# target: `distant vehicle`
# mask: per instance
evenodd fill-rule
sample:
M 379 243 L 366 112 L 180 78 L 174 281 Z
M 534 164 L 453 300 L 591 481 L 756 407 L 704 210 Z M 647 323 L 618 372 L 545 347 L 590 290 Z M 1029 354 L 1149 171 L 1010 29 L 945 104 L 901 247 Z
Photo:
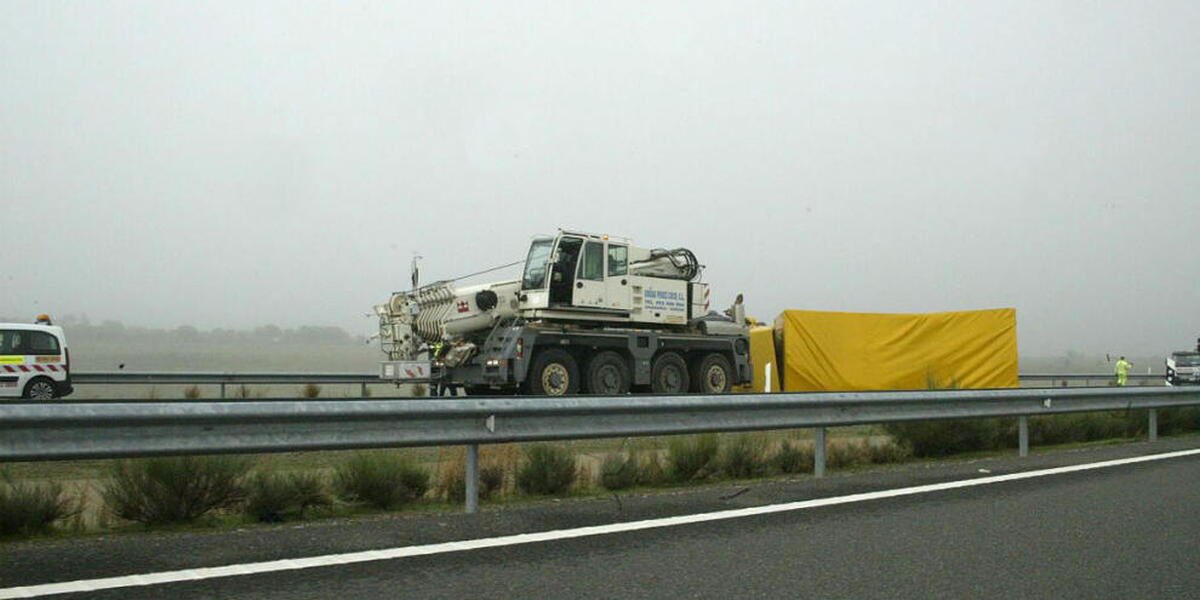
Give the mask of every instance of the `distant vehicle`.
M 1197 340 L 1197 351 L 1181 351 L 1173 352 L 1166 360 L 1166 384 L 1170 386 L 1185 385 L 1200 385 L 1200 340 Z
M 49 400 L 70 395 L 73 391 L 69 367 L 69 356 L 64 333 L 61 327 L 50 325 L 48 316 L 39 315 L 38 324 L 0 323 L 0 397 L 17 397 L 39 400 Z

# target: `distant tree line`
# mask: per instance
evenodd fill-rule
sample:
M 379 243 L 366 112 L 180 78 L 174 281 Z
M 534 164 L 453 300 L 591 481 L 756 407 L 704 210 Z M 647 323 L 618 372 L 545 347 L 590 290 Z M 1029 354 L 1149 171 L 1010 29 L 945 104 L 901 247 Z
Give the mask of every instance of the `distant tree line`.
M 352 336 L 340 327 L 332 326 L 304 326 L 293 328 L 284 328 L 271 324 L 248 329 L 234 329 L 216 328 L 209 330 L 202 330 L 190 325 L 182 325 L 172 329 L 127 325 L 119 321 L 105 320 L 97 324 L 90 322 L 86 315 L 67 314 L 54 318 L 54 324 L 65 328 L 69 339 L 73 342 L 109 342 L 126 341 L 188 343 L 202 344 L 208 343 L 307 344 L 362 344 L 364 338 Z M 0 317 L 0 322 L 26 322 L 30 319 Z

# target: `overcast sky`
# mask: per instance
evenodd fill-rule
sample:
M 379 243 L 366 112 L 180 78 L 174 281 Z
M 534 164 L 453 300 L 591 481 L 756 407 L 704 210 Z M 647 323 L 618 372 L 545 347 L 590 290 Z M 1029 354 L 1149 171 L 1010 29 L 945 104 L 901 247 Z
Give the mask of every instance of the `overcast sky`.
M 692 248 L 719 304 L 743 292 L 751 314 L 769 320 L 785 308 L 899 313 L 1015 306 L 1022 354 L 1051 355 L 1066 351 L 1156 353 L 1193 344 L 1200 326 L 1200 2 L 610 2 L 352 3 L 49 2 L 0 2 L 0 315 L 71 314 L 157 326 L 337 325 L 359 334 L 375 329 L 364 313 L 406 284 L 412 252 L 424 254 L 423 279 L 451 277 L 524 258 L 530 237 L 565 227 L 629 236 L 640 246 Z

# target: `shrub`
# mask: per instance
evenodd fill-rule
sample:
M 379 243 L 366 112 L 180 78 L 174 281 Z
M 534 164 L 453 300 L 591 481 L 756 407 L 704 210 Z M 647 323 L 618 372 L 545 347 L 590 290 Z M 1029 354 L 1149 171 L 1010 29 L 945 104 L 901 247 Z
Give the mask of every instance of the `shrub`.
M 581 488 L 591 487 L 597 481 L 591 465 L 585 462 L 577 465 L 577 468 L 575 480 L 575 485 Z
M 304 398 L 313 399 L 318 397 L 321 392 L 321 386 L 311 383 L 307 383 L 301 389 L 301 396 Z
M 193 384 L 185 389 L 183 393 L 184 398 L 188 400 L 194 400 L 199 399 L 201 395 L 200 388 L 196 385 Z
M 413 397 L 424 397 L 428 395 L 429 388 L 424 384 L 413 384 L 410 389 L 410 395 Z
M 766 446 L 764 437 L 760 434 L 741 434 L 726 443 L 721 449 L 719 463 L 720 469 L 727 477 L 741 479 L 761 476 L 766 473 L 768 464 L 766 458 Z
M 1030 418 L 1030 442 L 1034 445 L 1069 443 L 1137 436 L 1143 429 L 1142 421 L 1145 417 L 1145 413 L 1120 411 L 1111 412 L 1066 414 Z
M 489 466 L 490 476 L 499 478 L 494 489 L 501 493 L 509 486 L 515 487 L 515 476 L 519 469 L 522 457 L 521 447 L 516 444 L 503 444 L 499 445 L 481 447 L 481 463 Z
M 438 494 L 444 496 L 448 501 L 459 503 L 465 502 L 466 492 L 466 485 L 465 476 L 466 468 L 465 453 L 461 452 L 443 466 L 437 490 Z M 495 462 L 485 462 L 482 455 L 478 474 L 479 478 L 478 487 L 479 500 L 489 500 L 493 495 L 499 493 L 502 488 L 504 480 L 504 471 L 501 465 Z
M 102 491 L 102 498 L 109 511 L 117 517 L 149 525 L 193 521 L 213 510 L 229 507 L 240 501 L 244 497 L 243 480 L 250 466 L 248 458 L 201 456 L 188 457 L 156 458 L 116 462 Z
M 844 468 L 870 463 L 869 440 L 864 439 L 859 442 L 830 441 L 827 446 L 827 466 L 831 469 Z
M 1160 409 L 1158 413 L 1158 425 L 1160 434 L 1167 435 L 1184 431 L 1191 431 L 1200 429 L 1200 407 L 1179 407 L 1173 408 Z
M 401 455 L 394 453 L 369 453 L 363 452 L 354 455 L 337 467 L 335 474 L 336 487 L 341 495 L 348 500 L 362 502 L 379 509 L 385 510 L 421 498 L 429 488 L 429 473 Z
M 893 423 L 885 425 L 885 431 L 901 444 L 911 449 L 914 456 L 921 457 L 939 457 L 961 452 L 992 450 L 1012 445 L 1011 440 L 1015 441 L 1015 420 L 1008 424 L 1003 419 L 990 419 L 948 420 Z
M 804 443 L 794 440 L 783 440 L 777 453 L 772 457 L 771 461 L 774 468 L 783 473 L 811 473 L 814 468 L 814 449 L 812 443 Z
M 831 442 L 827 450 L 828 454 L 827 459 L 829 468 L 842 468 L 865 465 L 893 463 L 905 461 L 912 455 L 907 447 L 890 440 L 879 443 L 873 443 L 869 438 L 863 438 L 856 442 Z
M 657 448 L 648 452 L 639 459 L 638 466 L 638 483 L 644 485 L 657 485 L 666 481 L 666 473 L 658 453 Z
M 46 484 L 14 483 L 5 475 L 0 481 L 0 537 L 21 536 L 28 536 L 47 532 L 51 530 L 55 522 L 77 515 L 80 511 L 79 505 L 67 497 L 61 484 L 57 482 Z
M 600 482 L 605 489 L 612 491 L 627 489 L 636 485 L 639 480 L 639 460 L 637 454 L 632 452 L 627 455 L 618 452 L 609 454 L 602 463 Z
M 884 427 L 901 445 L 910 449 L 912 454 L 919 457 L 935 457 L 961 452 L 994 450 L 1015 447 L 1017 438 L 1017 419 L 979 419 L 975 420 L 921 422 L 890 424 Z M 1147 420 L 1146 410 L 1136 411 L 1117 411 L 1036 416 L 1029 419 L 1030 444 L 1035 445 L 1046 445 L 1138 437 L 1146 434 Z M 1189 407 L 1178 409 L 1164 409 L 1159 412 L 1160 433 L 1200 428 L 1200 410 Z
M 668 455 L 669 475 L 671 480 L 677 482 L 684 482 L 696 479 L 702 479 L 710 475 L 713 467 L 714 460 L 717 456 L 720 444 L 718 437 L 714 434 L 705 434 L 697 436 L 673 439 L 668 445 Z
M 575 456 L 565 448 L 549 444 L 534 444 L 525 448 L 525 458 L 518 471 L 516 481 L 518 489 L 526 493 L 543 495 L 560 494 L 567 491 L 576 478 Z
M 257 472 L 247 481 L 245 513 L 262 522 L 279 522 L 294 517 L 303 517 L 305 510 L 315 507 L 328 507 L 333 504 L 323 477 L 313 473 L 293 473 L 289 474 Z
M 504 470 L 502 466 L 498 464 L 489 464 L 480 467 L 480 494 L 485 499 L 489 498 L 503 489 L 504 481 Z
M 868 451 L 869 461 L 873 464 L 883 464 L 903 462 L 911 458 L 911 451 L 908 447 L 889 439 L 881 443 L 874 444 L 868 443 Z

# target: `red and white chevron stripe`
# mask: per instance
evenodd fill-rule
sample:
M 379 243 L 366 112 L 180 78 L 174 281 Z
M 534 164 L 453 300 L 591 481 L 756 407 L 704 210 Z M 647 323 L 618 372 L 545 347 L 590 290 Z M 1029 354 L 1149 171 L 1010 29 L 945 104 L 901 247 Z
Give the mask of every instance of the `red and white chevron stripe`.
M 66 371 L 65 367 L 60 367 L 52 364 L 44 365 L 35 364 L 33 365 L 3 365 L 5 370 L 6 371 L 11 373 L 20 372 L 30 372 L 34 371 L 41 372 L 53 372 Z

